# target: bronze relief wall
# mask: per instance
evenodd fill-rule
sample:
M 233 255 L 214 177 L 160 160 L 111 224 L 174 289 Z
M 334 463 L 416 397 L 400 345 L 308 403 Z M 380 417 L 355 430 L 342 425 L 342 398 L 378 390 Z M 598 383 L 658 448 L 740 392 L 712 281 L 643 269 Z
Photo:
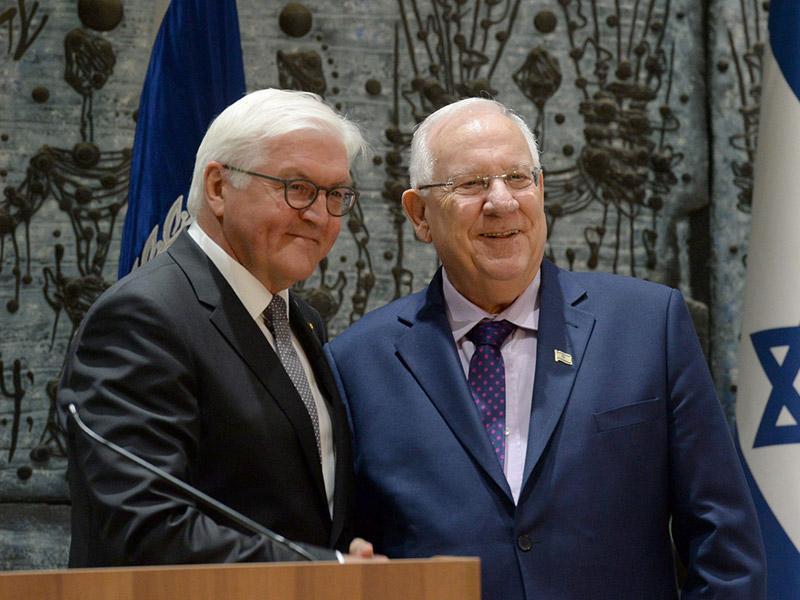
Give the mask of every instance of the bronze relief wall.
M 549 257 L 566 269 L 610 271 L 653 280 L 680 288 L 689 300 L 726 410 L 732 415 L 737 340 L 746 260 L 753 158 L 758 124 L 758 99 L 768 3 L 741 0 L 347 0 L 337 3 L 239 0 L 238 6 L 248 89 L 275 86 L 316 91 L 365 126 L 377 150 L 372 162 L 354 173 L 363 199 L 347 220 L 332 254 L 299 290 L 324 314 L 334 335 L 371 309 L 423 287 L 438 265 L 433 248 L 416 241 L 399 204 L 406 182 L 407 147 L 413 126 L 431 111 L 459 96 L 489 94 L 517 109 L 537 130 L 544 168 Z M 63 566 L 66 560 L 68 516 L 62 440 L 53 406 L 53 390 L 71 334 L 94 299 L 115 280 L 138 100 L 158 19 L 157 2 L 122 0 L 0 0 L 0 188 L 0 538 L 0 569 Z M 214 82 L 197 82 L 198 93 Z

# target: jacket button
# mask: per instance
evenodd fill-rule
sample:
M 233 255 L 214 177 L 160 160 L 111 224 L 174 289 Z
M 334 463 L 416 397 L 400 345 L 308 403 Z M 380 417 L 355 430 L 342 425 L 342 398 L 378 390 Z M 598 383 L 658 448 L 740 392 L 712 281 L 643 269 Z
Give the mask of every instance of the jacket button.
M 531 540 L 528 535 L 520 535 L 517 540 L 518 546 L 522 551 L 526 552 L 530 550 L 532 546 Z

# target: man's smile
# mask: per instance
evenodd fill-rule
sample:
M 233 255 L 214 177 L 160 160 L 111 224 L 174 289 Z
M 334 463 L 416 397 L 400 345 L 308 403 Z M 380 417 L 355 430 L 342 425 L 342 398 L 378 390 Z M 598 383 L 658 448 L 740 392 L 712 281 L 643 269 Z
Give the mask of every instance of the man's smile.
M 514 230 L 510 230 L 502 232 L 490 232 L 479 234 L 484 237 L 497 238 L 502 238 L 509 237 L 516 234 L 520 233 L 520 230 L 516 229 L 512 229 Z

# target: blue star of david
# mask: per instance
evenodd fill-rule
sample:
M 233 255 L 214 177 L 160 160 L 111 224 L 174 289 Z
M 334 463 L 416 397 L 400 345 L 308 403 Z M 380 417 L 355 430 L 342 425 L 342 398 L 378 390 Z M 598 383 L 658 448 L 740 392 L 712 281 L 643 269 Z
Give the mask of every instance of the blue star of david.
M 759 331 L 752 334 L 751 339 L 760 362 L 773 388 L 769 396 L 755 439 L 754 448 L 773 445 L 800 443 L 800 395 L 794 387 L 794 381 L 800 371 L 800 326 Z M 777 426 L 777 419 L 785 406 L 797 424 Z M 779 365 L 770 349 L 779 346 L 790 346 L 785 358 Z

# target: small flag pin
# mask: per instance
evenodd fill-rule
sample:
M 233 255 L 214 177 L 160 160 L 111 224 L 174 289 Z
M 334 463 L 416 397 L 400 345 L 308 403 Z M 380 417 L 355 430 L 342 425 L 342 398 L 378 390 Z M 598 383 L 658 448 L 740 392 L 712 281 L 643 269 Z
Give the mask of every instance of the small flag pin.
M 561 362 L 569 366 L 572 366 L 573 362 L 571 355 L 561 350 L 554 350 L 555 356 L 555 362 Z

